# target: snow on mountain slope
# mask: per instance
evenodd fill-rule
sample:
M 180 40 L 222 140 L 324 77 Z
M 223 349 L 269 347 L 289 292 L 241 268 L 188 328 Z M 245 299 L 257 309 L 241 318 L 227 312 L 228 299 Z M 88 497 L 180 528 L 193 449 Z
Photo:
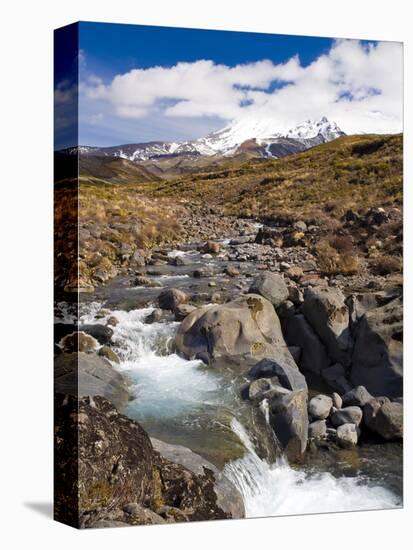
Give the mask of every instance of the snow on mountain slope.
M 272 118 L 258 120 L 254 117 L 248 118 L 246 117 L 206 136 L 197 140 L 181 142 L 155 142 L 131 144 L 100 148 L 84 146 L 79 146 L 78 150 L 82 154 L 89 154 L 119 157 L 134 161 L 144 161 L 172 155 L 201 155 L 206 156 L 221 155 L 230 156 L 236 153 L 239 147 L 248 140 L 255 140 L 258 146 L 262 148 L 262 156 L 277 156 L 271 153 L 277 140 L 292 140 L 295 147 L 299 144 L 305 149 L 315 145 L 335 139 L 344 134 L 335 122 L 331 122 L 325 116 L 319 120 L 308 120 L 288 129 L 280 126 L 276 119 Z
M 306 145 L 305 141 L 317 139 L 319 143 L 330 141 L 344 134 L 335 122 L 330 122 L 325 116 L 318 121 L 308 120 L 303 122 L 292 128 L 286 130 L 279 127 L 274 119 L 266 119 L 261 121 L 244 119 L 228 126 L 223 129 L 213 133 L 204 138 L 192 143 L 194 144 L 201 143 L 208 146 L 216 152 L 227 155 L 232 155 L 241 144 L 250 139 L 256 139 L 259 144 L 264 146 L 270 144 L 273 139 L 284 138 L 293 139 L 301 142 Z

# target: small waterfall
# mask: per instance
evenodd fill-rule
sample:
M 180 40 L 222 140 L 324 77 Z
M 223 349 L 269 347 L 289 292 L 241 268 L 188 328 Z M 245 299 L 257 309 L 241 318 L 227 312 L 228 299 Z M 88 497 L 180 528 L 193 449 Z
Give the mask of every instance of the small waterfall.
M 224 469 L 224 474 L 238 489 L 243 497 L 247 517 L 259 517 L 313 513 L 383 509 L 396 507 L 401 505 L 400 499 L 388 490 L 382 487 L 369 485 L 368 480 L 360 477 L 345 477 L 337 478 L 326 472 L 313 473 L 291 468 L 284 457 L 278 458 L 275 463 L 271 464 L 259 457 L 251 440 L 245 429 L 235 418 L 231 426 L 247 451 L 243 457 L 226 465 Z

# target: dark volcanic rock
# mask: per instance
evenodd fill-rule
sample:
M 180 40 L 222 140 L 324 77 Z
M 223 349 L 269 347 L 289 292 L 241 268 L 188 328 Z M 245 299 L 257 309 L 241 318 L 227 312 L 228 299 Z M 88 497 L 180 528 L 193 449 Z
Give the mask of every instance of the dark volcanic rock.
M 178 305 L 182 304 L 187 303 L 189 299 L 186 293 L 181 290 L 174 288 L 170 288 L 172 289 L 167 289 L 161 292 L 158 298 L 159 307 L 162 309 L 166 309 L 175 310 Z
M 307 385 L 306 380 L 293 361 L 285 361 L 281 362 L 271 359 L 262 359 L 248 372 L 248 376 L 253 379 L 277 377 L 281 385 L 285 388 L 291 390 L 307 390 Z
M 292 345 L 299 346 L 302 350 L 299 364 L 301 369 L 307 371 L 312 372 L 318 375 L 329 366 L 329 361 L 325 347 L 318 336 L 302 314 L 288 317 L 285 322 L 285 334 L 288 345 Z
M 285 453 L 290 461 L 295 462 L 300 460 L 306 449 L 308 437 L 308 425 L 309 427 L 307 408 L 307 391 L 303 390 L 293 391 L 283 396 L 279 396 L 270 401 L 270 423 Z
M 334 360 L 346 366 L 350 363 L 350 356 L 352 348 L 352 342 L 349 324 L 349 311 L 345 301 L 345 297 L 339 289 L 333 288 L 315 288 L 306 290 L 303 308 L 303 312 L 307 320 L 326 346 L 330 357 Z
M 358 426 L 361 422 L 363 415 L 361 408 L 356 406 L 349 406 L 351 407 L 346 407 L 338 410 L 331 415 L 331 421 L 334 426 L 337 427 L 343 424 L 349 423 L 354 424 Z
M 344 407 L 351 406 L 358 406 L 363 407 L 367 403 L 373 399 L 373 396 L 368 392 L 364 386 L 357 386 L 357 387 L 348 392 L 342 396 L 342 402 Z
M 218 503 L 215 473 L 205 466 L 202 471 L 195 472 L 180 464 L 173 462 L 156 452 L 147 434 L 138 423 L 119 413 L 109 401 L 101 397 L 76 399 L 57 395 L 56 420 L 55 442 L 57 470 L 56 475 L 56 517 L 66 519 L 68 505 L 79 499 L 70 519 L 71 524 L 82 527 L 98 527 L 100 522 L 117 522 L 131 524 L 145 524 L 156 523 L 157 516 L 166 515 L 168 521 L 180 521 L 231 518 L 231 512 L 225 512 Z M 73 434 L 78 434 L 77 444 L 73 445 Z M 159 524 L 165 520 L 159 519 Z
M 74 332 L 63 337 L 60 343 L 62 350 L 66 352 L 93 352 L 98 346 L 98 341 L 93 337 L 89 335 L 84 332 Z
M 113 335 L 113 330 L 108 326 L 97 324 L 87 324 L 83 325 L 80 325 L 79 330 L 84 332 L 92 336 L 102 345 L 107 344 L 110 342 Z
M 229 481 L 214 465 L 188 448 L 180 445 L 173 445 L 153 438 L 151 439 L 154 449 L 164 458 L 174 463 L 179 464 L 195 474 L 203 476 L 206 471 L 212 471 L 216 479 L 214 486 L 214 491 L 216 494 L 218 506 L 233 518 L 240 518 L 245 517 L 245 511 L 242 497 L 238 490 Z
M 403 439 L 403 405 L 396 402 L 388 402 L 380 403 L 380 401 L 374 399 L 365 405 L 364 410 L 364 421 L 367 427 L 372 431 L 378 434 L 385 439 L 388 440 Z
M 352 360 L 351 379 L 354 384 L 365 386 L 369 392 L 375 395 L 383 395 L 391 397 L 400 397 L 403 392 L 403 315 L 401 298 L 397 298 L 384 306 L 370 310 L 363 315 L 356 325 L 355 330 L 355 342 Z
M 259 294 L 271 302 L 275 308 L 288 299 L 289 295 L 288 288 L 283 277 L 277 274 L 270 272 L 262 272 L 253 282 L 249 290 L 250 293 Z

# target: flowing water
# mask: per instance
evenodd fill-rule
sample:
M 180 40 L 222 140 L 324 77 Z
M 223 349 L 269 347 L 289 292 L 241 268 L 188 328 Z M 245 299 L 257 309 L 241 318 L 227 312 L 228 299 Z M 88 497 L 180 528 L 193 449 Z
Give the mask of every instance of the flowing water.
M 108 317 L 113 315 L 119 320 L 112 337 L 122 363 L 114 366 L 126 374 L 132 383 L 132 399 L 124 412 L 141 423 L 151 436 L 173 443 L 185 445 L 208 459 L 221 469 L 243 495 L 247 517 L 251 517 L 390 508 L 402 506 L 400 479 L 400 448 L 387 444 L 385 452 L 377 460 L 377 451 L 367 445 L 364 450 L 360 447 L 350 455 L 343 454 L 343 460 L 327 464 L 317 461 L 293 469 L 282 456 L 276 454 L 276 444 L 268 424 L 268 406 L 264 401 L 258 409 L 241 400 L 239 396 L 242 378 L 206 367 L 199 361 L 184 360 L 171 351 L 171 343 L 178 325 L 171 319 L 149 325 L 143 321 L 154 310 L 151 306 L 127 311 L 114 307 L 102 317 L 98 313 L 102 306 L 98 301 L 81 304 L 81 322 L 106 324 Z M 125 303 L 125 291 L 118 296 L 117 302 Z M 108 300 L 103 305 L 108 308 Z

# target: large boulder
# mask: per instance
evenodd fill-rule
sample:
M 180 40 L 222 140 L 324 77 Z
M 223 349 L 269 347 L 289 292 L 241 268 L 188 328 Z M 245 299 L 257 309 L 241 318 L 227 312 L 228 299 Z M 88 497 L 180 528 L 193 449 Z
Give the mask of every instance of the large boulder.
M 253 367 L 248 372 L 249 378 L 254 379 L 277 377 L 281 386 L 289 390 L 307 390 L 307 384 L 305 378 L 296 365 L 293 360 L 285 356 L 281 362 L 277 360 L 265 358 L 261 360 Z
M 81 397 L 86 396 L 102 396 L 113 402 L 117 407 L 121 408 L 126 405 L 129 395 L 127 382 L 121 374 L 113 369 L 112 365 L 106 359 L 95 354 L 91 354 L 80 352 L 78 353 L 63 353 L 55 357 L 54 370 L 55 392 L 58 393 Z
M 270 423 L 281 446 L 288 459 L 293 462 L 299 462 L 306 450 L 308 438 L 308 429 L 309 423 L 307 409 L 307 390 L 300 390 L 298 391 L 292 391 L 285 395 L 280 395 L 270 401 L 269 408 L 269 417 Z
M 369 429 L 387 440 L 403 439 L 403 404 L 396 402 L 386 402 L 382 403 L 379 401 L 374 399 L 367 403 L 363 409 L 364 415 L 364 422 Z
M 223 358 L 251 357 L 249 358 L 272 357 L 295 364 L 284 340 L 278 317 L 271 303 L 261 296 L 253 294 L 247 294 L 227 303 L 201 307 L 189 314 L 180 325 L 175 338 L 175 346 L 178 353 L 186 358 L 202 357 L 207 362 L 213 362 Z
M 288 288 L 283 277 L 275 273 L 269 272 L 263 272 L 254 280 L 249 290 L 250 293 L 261 295 L 272 303 L 275 308 L 288 299 L 289 295 Z
M 171 288 L 165 290 L 161 292 L 158 298 L 159 307 L 162 309 L 168 309 L 173 311 L 180 305 L 188 302 L 189 299 L 187 295 L 184 291 L 175 288 Z
M 110 510 L 114 505 L 123 506 L 130 502 L 135 502 L 151 504 L 154 498 L 155 486 L 153 474 L 153 449 L 149 438 L 139 424 L 118 413 L 112 404 L 102 397 L 85 398 L 78 401 L 74 398 L 64 400 L 56 410 L 55 424 L 56 436 L 55 442 L 56 462 L 56 496 L 55 500 L 56 516 L 64 520 L 67 516 L 68 498 L 73 493 L 72 486 L 75 487 L 78 498 L 77 515 L 73 520 L 77 526 L 86 527 L 88 522 L 97 519 L 102 519 L 102 510 Z M 77 435 L 75 445 L 73 441 L 73 433 Z
M 342 365 L 338 363 L 333 365 L 322 371 L 322 377 L 329 386 L 340 394 L 343 394 L 351 390 L 351 386 L 348 380 L 346 375 L 346 371 Z
M 403 393 L 403 312 L 401 299 L 397 298 L 384 306 L 367 311 L 355 325 L 355 342 L 352 360 L 351 379 L 354 385 L 364 385 L 369 392 L 376 396 L 400 397 Z
M 352 347 L 352 341 L 349 324 L 349 311 L 343 294 L 339 289 L 330 287 L 326 288 L 317 287 L 306 290 L 303 307 L 302 308 L 305 317 L 327 348 L 328 353 L 332 360 L 337 361 L 346 367 L 350 362 L 351 353 Z
M 297 346 L 301 348 L 301 353 L 299 365 L 302 370 L 314 373 L 318 375 L 329 366 L 329 360 L 325 347 L 318 336 L 302 314 L 291 316 L 285 321 L 285 335 L 288 346 Z
M 56 472 L 56 517 L 79 527 L 95 527 L 100 522 L 123 524 L 145 524 L 192 520 L 223 519 L 232 517 L 230 500 L 236 497 L 236 492 L 229 483 L 216 491 L 216 473 L 205 464 L 197 470 L 173 461 L 155 450 L 147 434 L 138 423 L 119 413 L 111 403 L 102 397 L 75 399 L 57 395 L 56 418 L 56 462 L 58 466 Z M 228 512 L 224 511 L 218 502 L 219 497 L 228 507 Z M 232 513 L 236 514 L 237 505 L 234 501 Z

